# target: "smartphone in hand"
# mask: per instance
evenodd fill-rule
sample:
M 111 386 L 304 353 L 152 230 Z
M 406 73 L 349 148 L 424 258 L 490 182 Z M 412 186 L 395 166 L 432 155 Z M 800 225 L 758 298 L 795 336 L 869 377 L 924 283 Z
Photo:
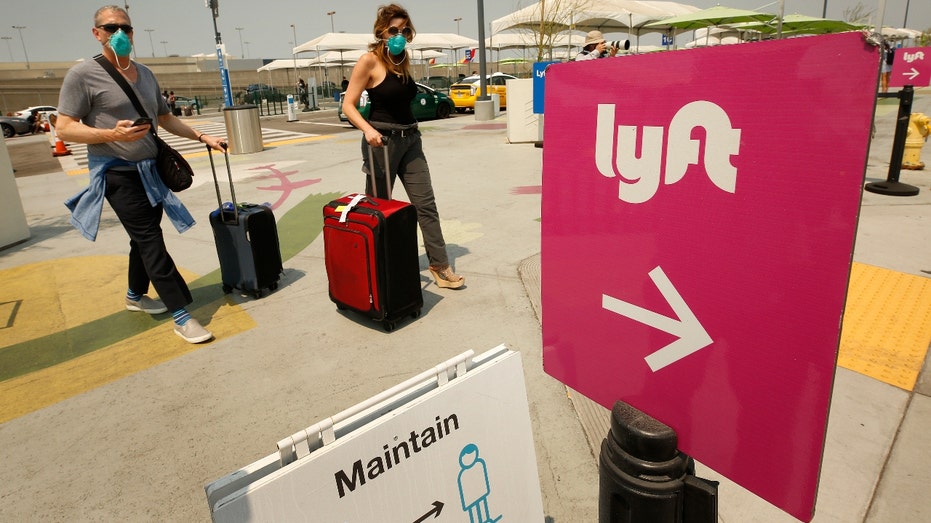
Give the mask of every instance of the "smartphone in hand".
M 151 125 L 153 120 L 150 118 L 141 117 L 139 118 L 133 122 L 132 126 L 149 125 Z

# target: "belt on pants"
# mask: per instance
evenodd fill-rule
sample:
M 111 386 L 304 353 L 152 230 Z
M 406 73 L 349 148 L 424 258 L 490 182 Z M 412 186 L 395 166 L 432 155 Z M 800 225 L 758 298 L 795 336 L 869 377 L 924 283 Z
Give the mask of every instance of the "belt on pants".
M 391 136 L 398 136 L 402 138 L 414 135 L 418 130 L 417 126 L 409 128 L 403 129 L 382 129 L 376 128 L 382 135 Z

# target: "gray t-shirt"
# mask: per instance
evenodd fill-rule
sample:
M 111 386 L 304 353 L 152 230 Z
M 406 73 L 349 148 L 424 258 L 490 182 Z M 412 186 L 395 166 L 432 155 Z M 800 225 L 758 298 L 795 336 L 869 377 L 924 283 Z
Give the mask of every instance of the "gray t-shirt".
M 58 109 L 59 113 L 78 119 L 90 127 L 112 129 L 118 120 L 134 120 L 140 117 L 127 95 L 103 67 L 91 58 L 71 68 L 66 75 L 61 88 Z M 158 115 L 162 115 L 171 112 L 160 92 L 160 88 L 152 71 L 143 65 L 136 63 L 138 75 L 135 83 L 129 82 L 150 118 L 156 119 Z M 157 149 L 153 139 L 149 136 L 133 142 L 112 142 L 88 145 L 88 154 L 119 158 L 131 161 L 138 161 L 156 156 Z

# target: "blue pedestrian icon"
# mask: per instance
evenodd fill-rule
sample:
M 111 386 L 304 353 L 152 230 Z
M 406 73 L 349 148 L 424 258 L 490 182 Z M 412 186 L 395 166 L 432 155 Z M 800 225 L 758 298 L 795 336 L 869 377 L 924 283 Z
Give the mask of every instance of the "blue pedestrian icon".
M 479 450 L 476 444 L 470 443 L 463 448 L 459 456 L 459 462 L 461 469 L 458 476 L 458 483 L 461 503 L 463 511 L 469 514 L 471 523 L 494 523 L 502 519 L 502 514 L 492 519 L 488 506 L 488 497 L 490 493 L 490 488 L 485 460 L 479 456 Z

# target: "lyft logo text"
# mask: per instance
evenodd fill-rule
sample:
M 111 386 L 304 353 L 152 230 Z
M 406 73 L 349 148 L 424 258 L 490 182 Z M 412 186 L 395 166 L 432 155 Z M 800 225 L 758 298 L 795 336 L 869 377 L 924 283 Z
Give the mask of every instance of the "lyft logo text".
M 669 124 L 665 150 L 665 172 L 661 172 L 664 162 L 664 127 L 615 125 L 615 104 L 598 104 L 595 156 L 596 167 L 603 176 L 611 178 L 620 175 L 618 198 L 623 201 L 636 204 L 648 201 L 657 193 L 661 176 L 667 186 L 682 179 L 690 165 L 698 165 L 700 158 L 700 141 L 691 138 L 693 128 L 701 127 L 705 130 L 703 166 L 707 175 L 714 185 L 726 192 L 735 193 L 737 170 L 731 163 L 730 157 L 739 153 L 741 131 L 732 127 L 729 116 L 720 106 L 707 101 L 695 101 L 684 106 L 675 114 Z M 641 134 L 640 155 L 637 154 L 638 130 Z
M 921 51 L 919 51 L 914 53 L 904 52 L 904 61 L 907 63 L 911 63 L 917 60 L 924 60 L 924 53 Z

